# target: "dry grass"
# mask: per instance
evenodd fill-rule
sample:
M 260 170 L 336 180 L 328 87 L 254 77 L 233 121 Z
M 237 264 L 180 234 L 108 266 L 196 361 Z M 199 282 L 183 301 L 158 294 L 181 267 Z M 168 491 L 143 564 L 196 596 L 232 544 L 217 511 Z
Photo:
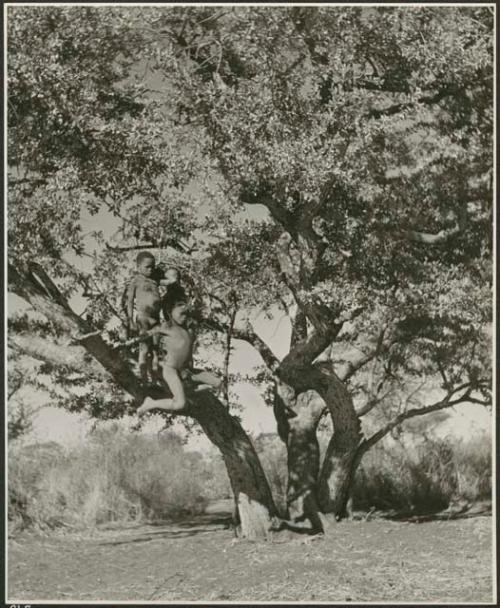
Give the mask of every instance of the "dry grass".
M 54 444 L 23 449 L 12 445 L 9 462 L 9 501 L 10 532 L 29 529 L 10 538 L 8 558 L 8 595 L 10 603 L 32 603 L 36 600 L 197 602 L 201 601 L 264 602 L 268 601 L 335 602 L 490 602 L 492 598 L 492 537 L 490 516 L 423 523 L 404 523 L 379 519 L 345 522 L 335 525 L 325 537 L 294 537 L 278 533 L 271 542 L 259 543 L 237 540 L 231 530 L 216 522 L 219 517 L 197 515 L 209 500 L 228 495 L 229 490 L 221 461 L 186 453 L 177 437 L 149 438 L 114 433 L 96 435 L 90 445 L 66 454 Z M 407 505 L 428 505 L 430 495 L 438 506 L 459 496 L 475 501 L 490 494 L 490 460 L 487 442 L 450 445 L 434 442 L 413 452 L 384 452 L 380 445 L 368 456 L 356 482 L 357 499 L 360 504 Z M 267 442 L 258 446 L 271 481 L 284 500 L 286 463 L 280 443 Z M 63 535 L 52 533 L 59 526 L 67 526 Z M 160 522 L 164 517 L 177 518 L 177 523 Z M 192 520 L 178 519 L 189 514 Z
M 89 528 L 108 522 L 142 522 L 175 518 L 202 512 L 209 500 L 230 497 L 231 491 L 221 456 L 213 452 L 208 456 L 186 451 L 180 438 L 171 433 L 150 437 L 122 432 L 116 429 L 94 434 L 87 445 L 67 451 L 54 444 L 26 446 L 13 442 L 9 449 L 9 531 L 11 535 L 27 528 L 46 530 L 68 527 Z M 357 474 L 354 487 L 354 509 L 359 510 L 393 510 L 427 513 L 444 509 L 455 502 L 486 500 L 491 497 L 491 455 L 489 441 L 453 442 L 442 440 L 423 442 L 418 449 L 408 450 L 396 445 L 388 449 L 381 444 L 376 446 L 365 457 Z M 278 505 L 283 508 L 286 504 L 286 452 L 283 443 L 276 437 L 268 437 L 263 441 L 257 441 L 256 446 Z
M 127 434 L 114 430 L 94 434 L 90 442 L 83 447 L 66 452 L 55 444 L 25 446 L 13 444 L 9 450 L 9 531 L 12 535 L 25 528 L 44 530 L 62 527 L 92 527 L 110 521 L 128 522 L 180 517 L 202 512 L 209 499 L 227 490 L 215 472 L 221 471 L 220 463 L 205 462 L 199 454 L 185 451 L 180 439 L 172 434 L 149 437 Z

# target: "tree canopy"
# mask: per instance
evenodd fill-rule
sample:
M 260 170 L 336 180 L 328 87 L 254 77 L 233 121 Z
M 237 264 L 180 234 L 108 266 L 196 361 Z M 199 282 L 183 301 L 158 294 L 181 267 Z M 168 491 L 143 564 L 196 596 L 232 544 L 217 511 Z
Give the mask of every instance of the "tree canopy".
M 205 328 L 227 331 L 233 310 L 240 311 L 230 328 L 232 337 L 248 341 L 259 350 L 268 373 L 280 391 L 292 389 L 294 409 L 302 395 L 313 389 L 322 399 L 318 412 L 330 411 L 335 429 L 332 451 L 342 443 L 341 426 L 348 424 L 351 446 L 360 442 L 353 396 L 368 395 L 356 408 L 366 413 L 383 401 L 382 386 L 424 376 L 438 379 L 444 395 L 439 407 L 466 400 L 490 403 L 491 366 L 493 169 L 493 12 L 486 6 L 356 7 L 8 7 L 8 65 L 9 261 L 14 292 L 34 261 L 51 275 L 64 298 L 85 286 L 101 327 L 119 308 L 119 282 L 132 264 L 130 249 L 146 246 L 165 252 L 204 293 Z M 274 310 L 278 307 L 288 312 L 293 329 L 289 354 L 279 361 L 247 320 L 251 310 Z M 110 246 L 96 231 L 97 250 L 91 253 L 81 223 L 82 212 L 96 214 L 104 208 L 117 218 L 123 247 Z M 377 365 L 377 390 L 367 387 L 366 365 Z M 72 260 L 86 256 L 92 270 L 83 273 Z M 405 412 L 398 411 L 390 424 L 401 424 Z M 119 403 L 116 376 L 112 399 Z

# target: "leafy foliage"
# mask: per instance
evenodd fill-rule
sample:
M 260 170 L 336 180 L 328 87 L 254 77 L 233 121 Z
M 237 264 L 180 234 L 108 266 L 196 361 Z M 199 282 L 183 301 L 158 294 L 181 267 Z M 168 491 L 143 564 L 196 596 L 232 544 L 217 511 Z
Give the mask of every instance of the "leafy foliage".
M 488 7 L 421 7 L 37 7 L 9 7 L 9 258 L 21 265 L 35 258 L 49 265 L 66 296 L 91 284 L 88 313 L 93 324 L 100 329 L 118 315 L 122 281 L 132 269 L 134 253 L 106 248 L 101 233 L 93 234 L 98 249 L 89 254 L 89 237 L 82 228 L 82 215 L 105 211 L 116 218 L 119 238 L 126 245 L 159 247 L 159 257 L 179 264 L 192 284 L 226 302 L 233 297 L 242 308 L 272 308 L 291 298 L 279 259 L 281 233 L 291 236 L 289 255 L 302 300 L 321 302 L 344 327 L 330 355 L 339 364 L 348 348 L 366 349 L 384 327 L 387 346 L 377 357 L 382 369 L 417 376 L 445 373 L 449 386 L 491 377 L 488 328 L 491 318 L 493 71 L 493 17 Z M 172 253 L 182 240 L 192 247 L 190 255 Z M 98 417 L 105 411 L 97 403 L 89 408 Z M 85 260 L 86 272 L 73 260 Z

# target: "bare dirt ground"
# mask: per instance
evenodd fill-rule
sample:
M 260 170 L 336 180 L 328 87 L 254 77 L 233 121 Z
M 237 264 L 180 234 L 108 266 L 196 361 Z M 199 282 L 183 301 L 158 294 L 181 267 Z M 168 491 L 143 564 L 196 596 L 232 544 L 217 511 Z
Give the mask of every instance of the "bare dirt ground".
M 70 533 L 46 536 L 23 535 L 10 540 L 8 556 L 8 602 L 31 603 L 42 600 L 181 602 L 206 601 L 308 601 L 347 602 L 351 601 L 424 602 L 492 602 L 492 520 L 490 516 L 482 516 L 417 523 L 379 519 L 340 523 L 325 537 L 286 537 L 278 533 L 272 541 L 256 543 L 236 539 L 232 530 L 225 525 L 220 513 L 213 513 L 185 522 L 101 529 L 85 534 Z

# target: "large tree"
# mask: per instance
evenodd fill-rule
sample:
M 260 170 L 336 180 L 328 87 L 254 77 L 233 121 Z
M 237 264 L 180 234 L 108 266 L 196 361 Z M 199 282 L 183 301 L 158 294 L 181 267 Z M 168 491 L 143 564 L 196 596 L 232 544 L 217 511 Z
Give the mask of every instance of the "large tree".
M 131 402 L 124 406 L 117 387 L 139 401 L 147 394 L 134 375 L 126 355 L 91 332 L 119 309 L 118 279 L 130 261 L 130 247 L 170 248 L 203 295 L 199 313 L 201 327 L 217 332 L 217 341 L 245 340 L 260 352 L 271 387 L 279 434 L 288 447 L 288 517 L 295 523 L 307 520 L 315 531 L 324 527 L 323 512 L 343 518 L 354 472 L 365 450 L 406 419 L 465 401 L 489 402 L 492 232 L 492 17 L 489 7 L 464 7 L 348 7 L 10 8 L 8 17 L 9 85 L 9 287 L 49 320 L 49 332 L 59 345 L 14 331 L 11 342 L 34 356 L 102 378 L 112 402 L 92 413 L 133 411 Z M 213 395 L 193 393 L 185 415 L 194 417 L 224 454 L 245 535 L 265 534 L 276 511 L 255 451 L 236 418 Z M 362 437 L 359 418 L 383 404 L 386 388 L 423 376 L 440 379 L 441 397 L 424 407 L 406 407 L 390 416 L 372 436 Z M 119 217 L 123 247 L 101 242 L 87 275 L 73 262 L 87 253 L 88 240 L 80 226 L 82 210 L 95 214 L 103 208 Z M 287 355 L 279 359 L 252 326 L 250 312 L 282 308 L 289 315 L 293 330 Z M 91 302 L 94 327 L 71 311 L 66 299 L 83 285 Z M 316 429 L 324 414 L 332 418 L 333 432 L 324 461 L 320 463 Z M 377 383 L 370 385 L 376 365 Z

